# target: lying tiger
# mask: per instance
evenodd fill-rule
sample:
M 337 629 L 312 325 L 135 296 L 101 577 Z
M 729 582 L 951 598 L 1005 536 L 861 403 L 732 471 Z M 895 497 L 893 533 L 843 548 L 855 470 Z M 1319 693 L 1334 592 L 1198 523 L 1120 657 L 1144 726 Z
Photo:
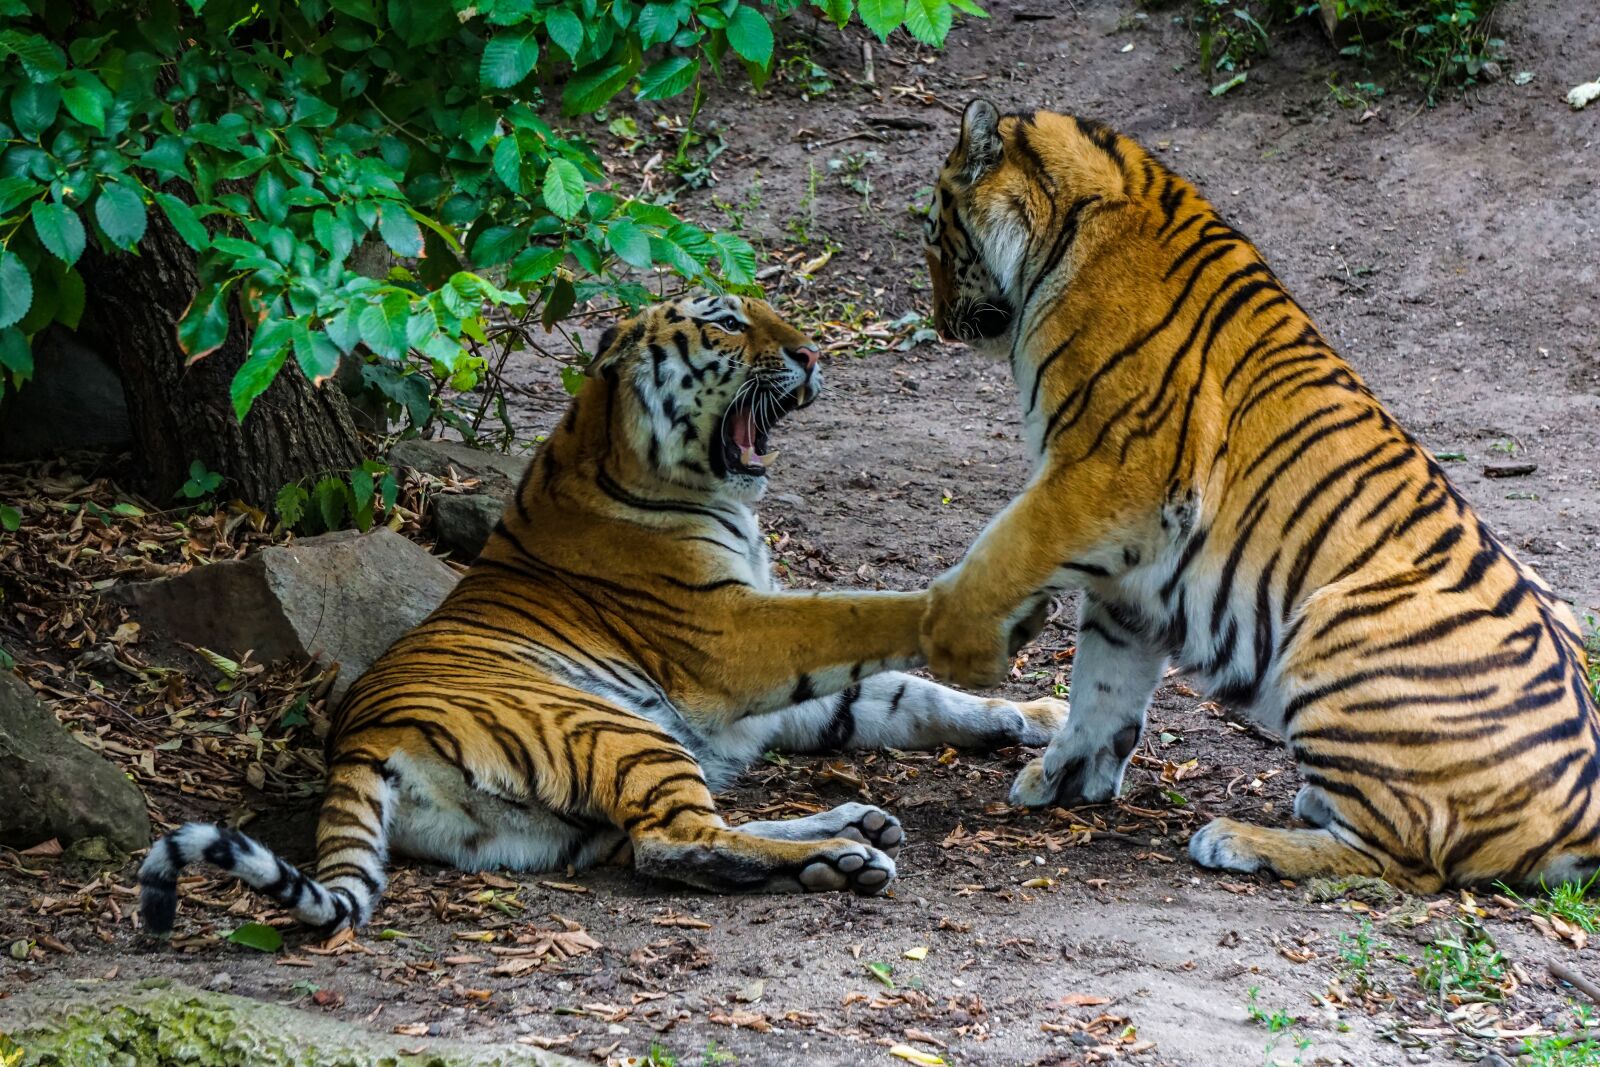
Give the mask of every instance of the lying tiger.
M 977 100 L 941 173 L 926 240 L 939 331 L 1010 358 L 1037 469 L 1026 490 L 992 521 L 961 563 L 934 584 L 924 638 L 932 672 L 968 685 L 991 684 L 1003 675 L 1010 626 L 1050 591 L 1083 590 L 1068 724 L 1014 782 L 1013 801 L 1030 806 L 1104 801 L 1114 796 L 1143 729 L 1147 705 L 1170 660 L 1209 691 L 1285 737 L 1305 782 L 1293 810 L 1315 828 L 1273 829 L 1217 818 L 1190 838 L 1191 857 L 1208 867 L 1300 877 L 1331 873 L 1379 875 L 1415 891 L 1500 878 L 1516 882 L 1587 877 L 1600 862 L 1596 704 L 1585 683 L 1587 666 L 1574 613 L 1478 519 L 1441 470 L 1330 347 L 1253 248 L 1196 191 L 1130 140 L 1088 120 L 1043 112 L 1004 116 Z
M 806 818 L 725 826 L 711 796 L 767 750 L 1043 744 L 1064 719 L 1065 706 L 1050 699 L 1023 704 L 973 697 L 888 669 L 918 663 L 923 593 L 794 593 L 776 589 L 753 506 L 767 485 L 768 433 L 783 415 L 814 400 L 821 385 L 817 348 L 760 301 L 724 295 L 664 302 L 606 332 L 582 390 L 537 455 L 483 553 L 436 612 L 392 647 L 352 688 L 333 721 L 314 879 L 235 830 L 189 823 L 157 842 L 141 869 L 143 923 L 157 933 L 173 926 L 178 872 L 201 858 L 242 879 L 308 923 L 329 930 L 366 923 L 383 888 L 389 850 L 464 868 L 557 869 L 631 860 L 639 871 L 720 892 L 837 890 L 876 895 L 892 881 L 903 830 L 889 813 L 855 802 Z

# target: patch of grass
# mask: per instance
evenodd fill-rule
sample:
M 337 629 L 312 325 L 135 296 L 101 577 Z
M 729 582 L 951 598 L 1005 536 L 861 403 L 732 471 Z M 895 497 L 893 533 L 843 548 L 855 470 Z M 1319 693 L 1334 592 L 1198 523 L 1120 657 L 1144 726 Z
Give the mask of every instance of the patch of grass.
M 1264 1049 L 1264 1064 L 1273 1063 L 1275 1049 L 1286 1039 L 1296 1048 L 1294 1064 L 1303 1063 L 1303 1055 L 1312 1043 L 1310 1039 L 1293 1029 L 1298 1020 L 1285 1009 L 1266 1010 L 1258 1002 L 1259 986 L 1251 986 L 1247 993 L 1246 1010 L 1253 1021 L 1268 1030 L 1269 1040 Z
M 1337 972 L 1341 980 L 1351 992 L 1359 996 L 1381 989 L 1381 983 L 1374 979 L 1372 969 L 1375 962 L 1390 952 L 1392 946 L 1375 935 L 1372 923 L 1368 920 L 1363 920 L 1359 929 L 1353 934 L 1343 934 L 1339 935 Z
M 1454 936 L 1438 938 L 1424 948 L 1422 964 L 1416 972 L 1423 989 L 1443 999 L 1452 998 L 1462 1001 L 1498 1001 L 1504 998 L 1509 966 L 1507 961 L 1481 925 L 1458 918 Z
M 1503 883 L 1496 883 L 1496 887 L 1503 893 L 1536 914 L 1557 917 L 1590 933 L 1600 931 L 1600 901 L 1589 896 L 1600 878 L 1599 869 L 1586 880 L 1565 882 L 1553 888 L 1541 881 L 1539 895 L 1526 899 Z
M 1575 1029 L 1538 1038 L 1525 1038 L 1521 1050 L 1520 1067 L 1595 1067 L 1600 1064 L 1600 1041 L 1595 1038 L 1593 1011 L 1586 1006 L 1578 1005 L 1573 1008 Z
M 1596 702 L 1600 704 L 1600 622 L 1593 614 L 1585 614 L 1585 621 L 1588 633 L 1585 639 L 1585 649 L 1588 661 L 1589 681 L 1592 694 Z

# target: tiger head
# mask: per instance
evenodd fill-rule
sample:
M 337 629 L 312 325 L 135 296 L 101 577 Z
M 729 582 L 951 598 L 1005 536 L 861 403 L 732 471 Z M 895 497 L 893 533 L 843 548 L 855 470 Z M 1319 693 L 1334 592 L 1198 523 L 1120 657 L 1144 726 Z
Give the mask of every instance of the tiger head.
M 942 339 L 960 341 L 1003 356 L 1009 350 L 1018 313 L 1032 295 L 1035 282 L 1051 275 L 1070 246 L 1084 208 L 1117 200 L 1125 194 L 1119 153 L 1135 147 L 1093 121 L 1043 111 L 1004 116 L 987 100 L 977 99 L 965 108 L 958 141 L 943 165 L 925 227 L 925 249 L 932 281 L 935 326 Z
M 634 317 L 606 329 L 588 373 L 610 383 L 612 430 L 620 429 L 636 461 L 651 474 L 677 486 L 723 497 L 754 501 L 765 492 L 767 468 L 778 452 L 769 449 L 768 434 L 783 416 L 814 401 L 822 384 L 816 345 L 778 315 L 765 301 L 732 295 L 693 295 L 651 306 Z

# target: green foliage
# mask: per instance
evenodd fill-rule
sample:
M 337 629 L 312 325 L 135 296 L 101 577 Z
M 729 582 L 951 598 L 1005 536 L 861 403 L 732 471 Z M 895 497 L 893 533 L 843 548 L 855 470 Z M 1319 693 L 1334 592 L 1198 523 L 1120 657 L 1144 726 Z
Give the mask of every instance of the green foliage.
M 1521 1050 L 1522 1058 L 1518 1062 L 1525 1067 L 1597 1067 L 1600 1063 L 1600 1042 L 1594 1034 L 1595 1021 L 1593 1010 L 1585 1005 L 1575 1005 L 1573 1009 L 1575 1028 L 1561 1033 L 1535 1038 L 1525 1038 Z
M 188 473 L 189 477 L 179 489 L 175 495 L 186 499 L 195 500 L 206 496 L 216 491 L 223 482 L 223 476 L 219 473 L 208 470 L 202 461 L 196 459 L 191 462 Z
M 282 936 L 276 928 L 258 922 L 249 922 L 238 927 L 227 936 L 228 941 L 260 952 L 274 953 L 280 950 L 283 944 Z
M 552 324 L 583 300 L 638 305 L 651 296 L 634 272 L 660 268 L 695 284 L 751 286 L 756 257 L 743 239 L 689 226 L 664 207 L 614 192 L 596 151 L 582 138 L 552 125 L 546 92 L 558 87 L 561 116 L 586 116 L 629 89 L 642 99 L 663 99 L 695 88 L 731 54 L 759 86 L 774 66 L 772 22 L 810 4 L 842 27 L 856 13 L 880 37 L 902 27 L 926 44 L 941 44 L 956 10 L 983 15 L 970 0 L 795 0 L 422 0 L 382 4 L 372 0 L 90 0 L 75 6 L 40 0 L 0 0 L 0 298 L 0 389 L 32 375 L 31 337 L 54 320 L 75 327 L 86 300 L 77 264 L 92 239 L 106 252 L 137 250 L 157 212 L 199 257 L 200 286 L 179 327 L 179 342 L 191 362 L 222 345 L 232 320 L 253 323 L 246 362 L 232 383 L 231 400 L 240 419 L 291 359 L 315 382 L 328 379 L 342 355 L 358 354 L 376 369 L 372 383 L 414 417 L 418 374 L 466 391 L 482 380 L 488 315 L 497 308 Z M 351 267 L 352 254 L 366 243 L 382 243 L 401 263 L 382 279 L 366 277 Z
M 273 505 L 281 527 L 305 533 L 325 532 L 353 526 L 364 532 L 371 528 L 379 512 L 392 515 L 398 493 L 398 482 L 386 463 L 370 459 L 345 474 L 329 474 L 313 481 L 289 483 L 280 490 Z
M 1246 1010 L 1252 1021 L 1266 1029 L 1269 1035 L 1269 1039 L 1263 1050 L 1264 1062 L 1269 1064 L 1274 1062 L 1274 1053 L 1280 1043 L 1287 1038 L 1297 1051 L 1293 1063 L 1302 1064 L 1304 1052 L 1311 1046 L 1311 1040 L 1293 1029 L 1297 1021 L 1296 1017 L 1284 1009 L 1267 1010 L 1258 1003 L 1259 986 L 1251 986 L 1247 992 Z
M 1498 0 L 1320 0 L 1332 6 L 1341 26 L 1348 26 L 1353 40 L 1340 53 L 1367 63 L 1393 60 L 1419 82 L 1430 100 L 1441 86 L 1476 83 L 1488 61 L 1499 59 L 1505 43 L 1491 35 L 1490 24 Z M 1302 0 L 1192 0 L 1192 24 L 1199 35 L 1202 68 L 1209 80 L 1221 73 L 1241 72 L 1257 58 L 1269 54 L 1271 27 L 1316 13 L 1319 3 Z M 1216 96 L 1240 83 L 1235 76 L 1212 87 Z M 1368 98 L 1383 94 L 1376 86 L 1366 82 Z
M 1527 900 L 1503 883 L 1496 883 L 1496 887 L 1504 894 L 1536 914 L 1556 917 L 1589 933 L 1600 931 L 1600 902 L 1590 897 L 1600 878 L 1599 870 L 1586 880 L 1565 882 L 1553 888 L 1541 881 L 1539 894 Z M 1591 675 L 1597 669 L 1591 663 Z
M 1416 974 L 1423 988 L 1441 998 L 1452 996 L 1464 1001 L 1498 1001 L 1504 997 L 1509 965 L 1488 934 L 1479 924 L 1462 918 L 1457 920 L 1455 936 L 1438 938 L 1424 948 L 1422 963 Z

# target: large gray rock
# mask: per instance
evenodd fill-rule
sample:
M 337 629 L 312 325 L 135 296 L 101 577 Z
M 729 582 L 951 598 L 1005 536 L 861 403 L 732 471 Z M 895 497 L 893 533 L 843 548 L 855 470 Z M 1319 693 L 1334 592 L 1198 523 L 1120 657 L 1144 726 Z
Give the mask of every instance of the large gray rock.
M 77 340 L 72 333 L 57 327 L 41 331 L 34 341 L 35 378 L 19 390 L 9 392 L 0 409 L 0 460 L 52 457 L 73 450 L 117 451 L 131 446 L 132 432 L 122 382 L 113 364 Z
M 392 466 L 407 467 L 436 477 L 447 478 L 453 469 L 457 477 L 479 479 L 481 492 L 507 499 L 512 495 L 529 463 L 529 457 L 509 455 L 477 449 L 462 442 L 412 439 L 400 441 L 390 450 L 387 459 Z
M 0 784 L 0 844 L 23 849 L 55 837 L 66 844 L 92 837 L 103 837 L 124 852 L 149 845 L 151 832 L 144 796 L 122 771 L 76 739 L 21 679 L 9 672 L 0 672 Z
M 243 560 L 211 563 L 170 579 L 117 586 L 112 596 L 135 609 L 146 633 L 157 640 L 172 639 L 235 657 L 251 649 L 253 662 L 264 663 L 290 657 L 306 657 L 341 666 L 331 694 L 335 704 L 362 673 L 398 638 L 421 621 L 441 602 L 457 580 L 456 572 L 410 540 L 385 528 L 364 535 L 343 531 L 267 548 Z
M 476 558 L 507 507 L 505 500 L 499 496 L 487 494 L 439 494 L 431 500 L 434 529 L 440 543 L 469 559 Z

